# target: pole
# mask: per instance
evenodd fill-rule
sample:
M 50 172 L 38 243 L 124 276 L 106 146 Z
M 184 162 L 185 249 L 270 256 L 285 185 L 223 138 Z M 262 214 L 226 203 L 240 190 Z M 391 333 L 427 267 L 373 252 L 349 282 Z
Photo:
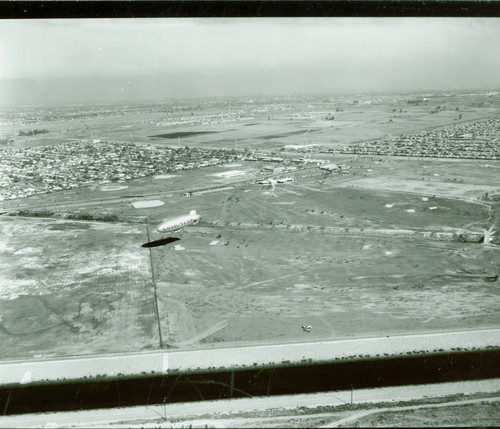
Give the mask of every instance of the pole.
M 149 253 L 151 269 L 152 280 L 154 292 L 154 304 L 155 312 L 157 317 L 159 340 L 160 349 L 163 348 L 163 342 L 161 328 L 160 315 L 158 305 L 157 288 L 155 279 L 154 270 L 153 260 L 151 247 L 148 249 Z M 148 243 L 152 240 L 150 238 L 149 225 L 149 220 L 150 219 L 146 218 L 146 223 Z

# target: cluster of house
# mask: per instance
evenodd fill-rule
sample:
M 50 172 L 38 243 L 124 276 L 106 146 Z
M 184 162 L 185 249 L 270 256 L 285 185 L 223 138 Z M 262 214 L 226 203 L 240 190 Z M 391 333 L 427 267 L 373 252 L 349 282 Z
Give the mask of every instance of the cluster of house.
M 277 156 L 270 154 L 258 152 L 251 155 L 245 156 L 241 160 L 248 161 L 255 161 L 277 163 L 282 163 L 286 165 L 293 164 L 298 164 L 302 165 L 307 164 L 314 164 L 318 166 L 328 163 L 326 159 L 312 158 L 307 155 L 303 157 L 299 158 L 290 158 Z M 273 166 L 269 168 L 274 168 Z
M 294 179 L 291 177 L 281 177 L 283 178 L 273 179 L 275 178 L 261 180 L 257 183 L 264 185 L 273 185 L 277 183 L 284 184 L 282 183 L 294 182 Z
M 242 113 L 236 114 L 232 112 L 228 113 L 217 113 L 202 115 L 196 115 L 182 116 L 157 122 L 149 121 L 159 127 L 166 127 L 182 125 L 211 125 L 235 122 L 254 119 L 254 117 L 246 115 Z
M 215 165 L 240 159 L 241 155 L 227 151 L 214 149 L 178 148 L 161 148 L 122 143 L 107 142 L 93 139 L 67 143 L 57 145 L 4 151 L 0 160 L 0 200 L 11 199 L 57 191 L 107 183 L 122 183 L 127 180 L 175 171 Z
M 401 136 L 390 139 L 368 142 L 356 145 L 350 145 L 339 150 L 340 153 L 347 154 L 378 155 L 431 157 L 444 157 L 478 159 L 500 159 L 500 147 L 499 143 L 500 119 L 495 118 L 469 123 L 451 126 L 440 129 L 407 136 Z

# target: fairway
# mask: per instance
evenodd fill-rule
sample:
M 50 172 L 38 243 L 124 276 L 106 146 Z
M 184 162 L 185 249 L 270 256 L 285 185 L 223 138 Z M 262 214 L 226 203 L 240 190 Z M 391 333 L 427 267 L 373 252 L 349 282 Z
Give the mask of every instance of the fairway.
M 488 208 L 481 204 L 438 197 L 431 192 L 413 193 L 405 193 L 388 186 L 372 189 L 356 186 L 360 183 L 367 183 L 369 179 L 357 179 L 338 183 L 304 183 L 306 180 L 290 184 L 276 185 L 274 189 L 269 186 L 257 186 L 249 187 L 249 192 L 239 191 L 228 203 L 228 221 L 243 223 L 302 225 L 367 228 L 418 229 L 439 231 L 448 228 L 457 230 L 474 223 L 476 228 L 488 226 Z

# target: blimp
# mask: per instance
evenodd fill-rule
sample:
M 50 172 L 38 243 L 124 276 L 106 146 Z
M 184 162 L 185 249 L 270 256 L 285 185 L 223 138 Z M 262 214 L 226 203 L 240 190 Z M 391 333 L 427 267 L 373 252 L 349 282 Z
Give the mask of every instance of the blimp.
M 159 225 L 156 230 L 163 233 L 178 230 L 189 225 L 197 224 L 201 217 L 201 216 L 197 214 L 196 210 L 191 210 L 189 214 L 172 219 L 166 220 Z

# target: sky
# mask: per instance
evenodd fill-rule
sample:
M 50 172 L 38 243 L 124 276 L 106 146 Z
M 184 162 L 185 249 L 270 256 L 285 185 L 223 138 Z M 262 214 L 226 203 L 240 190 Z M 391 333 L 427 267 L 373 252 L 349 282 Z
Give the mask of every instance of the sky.
M 48 101 L 52 99 L 61 101 L 111 99 L 198 96 L 296 95 L 402 90 L 500 88 L 500 20 L 494 18 L 191 18 L 137 19 L 2 20 L 0 29 L 0 102 Z

